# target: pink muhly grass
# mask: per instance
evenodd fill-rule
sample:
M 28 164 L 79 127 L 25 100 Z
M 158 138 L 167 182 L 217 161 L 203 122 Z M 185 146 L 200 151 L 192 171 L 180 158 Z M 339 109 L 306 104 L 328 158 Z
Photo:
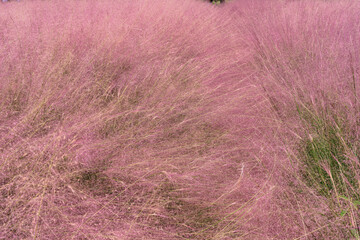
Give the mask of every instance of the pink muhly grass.
M 358 150 L 358 114 L 359 28 L 358 4 L 346 1 L 331 2 L 289 1 L 235 1 L 216 6 L 197 0 L 175 1 L 25 1 L 0 4 L 0 170 L 0 238 L 9 239 L 343 239 L 358 234 L 357 194 L 359 177 Z M 313 183 L 307 179 L 324 179 L 325 184 Z M 320 163 L 313 162 L 315 155 Z
M 358 58 L 359 42 L 359 18 L 357 13 L 360 7 L 357 3 L 349 1 L 324 2 L 320 1 L 290 1 L 282 3 L 273 3 L 269 9 L 261 14 L 248 28 L 250 33 L 249 37 L 255 51 L 253 62 L 258 71 L 258 82 L 263 88 L 281 126 L 283 148 L 288 155 L 292 164 L 281 183 L 285 184 L 282 191 L 288 199 L 282 200 L 289 207 L 283 207 L 283 211 L 291 218 L 301 216 L 304 234 L 294 239 L 333 239 L 358 238 L 358 227 L 359 215 L 353 211 L 349 213 L 346 209 L 356 209 L 353 201 L 359 199 L 359 189 L 358 146 L 357 142 L 358 136 L 358 85 L 360 63 Z M 289 214 L 290 209 L 297 209 L 293 214 Z M 289 168 L 287 164 L 283 163 L 284 167 Z M 353 199 L 347 202 L 343 199 Z
M 2 28 L 1 64 L 1 182 L 2 196 L 1 235 L 8 239 L 84 239 L 178 239 L 182 238 L 201 239 L 221 239 L 238 237 L 247 233 L 252 226 L 250 216 L 256 202 L 266 195 L 269 179 L 262 170 L 252 176 L 248 171 L 259 166 L 260 162 L 251 160 L 251 152 L 255 152 L 256 142 L 250 138 L 267 124 L 260 115 L 254 118 L 255 112 L 261 112 L 264 101 L 260 91 L 247 80 L 250 64 L 244 60 L 250 55 L 245 43 L 238 42 L 240 33 L 229 17 L 205 3 L 193 1 L 171 2 L 114 1 L 94 2 L 55 1 L 47 2 L 34 1 L 16 5 L 11 3 L 2 6 L 5 13 L 1 15 Z M 213 18 L 222 20 L 214 26 Z

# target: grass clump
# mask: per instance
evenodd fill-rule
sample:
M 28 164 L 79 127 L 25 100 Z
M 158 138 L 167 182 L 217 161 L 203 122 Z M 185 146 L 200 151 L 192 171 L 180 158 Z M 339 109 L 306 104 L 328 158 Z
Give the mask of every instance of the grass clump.
M 310 187 L 314 187 L 318 192 L 320 194 L 326 197 L 331 197 L 332 194 L 341 195 L 346 195 L 350 194 L 349 190 L 351 190 L 352 197 L 359 198 L 358 192 L 359 186 L 355 176 L 356 169 L 353 169 L 350 160 L 347 156 L 347 151 L 352 147 L 344 139 L 342 125 L 339 126 L 335 121 L 335 126 L 328 122 L 313 114 L 312 117 L 304 120 L 313 131 L 309 132 L 309 137 L 302 142 L 302 156 L 300 157 L 304 162 L 305 167 L 302 171 L 303 176 Z

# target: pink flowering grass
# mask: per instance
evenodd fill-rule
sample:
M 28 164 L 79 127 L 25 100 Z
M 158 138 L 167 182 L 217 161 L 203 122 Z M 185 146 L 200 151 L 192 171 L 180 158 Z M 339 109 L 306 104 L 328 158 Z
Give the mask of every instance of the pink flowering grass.
M 286 173 L 283 181 L 283 196 L 289 200 L 281 210 L 289 216 L 289 222 L 296 216 L 301 217 L 303 235 L 295 239 L 359 239 L 359 213 L 358 215 L 360 174 L 358 153 L 359 109 L 358 103 L 360 58 L 359 60 L 360 38 L 359 4 L 352 1 L 296 1 L 284 3 L 274 3 L 249 25 L 251 34 L 249 39 L 255 52 L 253 62 L 257 70 L 258 80 L 265 92 L 281 126 L 281 140 L 283 148 L 288 155 L 289 164 L 283 164 Z
M 359 4 L 348 1 L 231 1 L 219 6 L 196 0 L 174 1 L 110 1 L 24 1 L 0 4 L 0 239 L 337 239 L 358 238 L 359 173 L 358 154 L 358 95 L 360 35 Z

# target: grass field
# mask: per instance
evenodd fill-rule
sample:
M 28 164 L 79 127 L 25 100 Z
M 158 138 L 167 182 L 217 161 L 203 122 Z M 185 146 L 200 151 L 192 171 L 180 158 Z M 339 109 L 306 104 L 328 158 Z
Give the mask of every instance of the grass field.
M 198 0 L 112 0 L 56 1 L 25 0 L 0 3 L 0 239 L 72 239 L 169 240 L 184 239 L 223 240 L 238 239 L 253 240 L 276 239 L 310 240 L 315 239 L 360 239 L 360 176 L 359 151 L 360 118 L 359 114 L 360 74 L 360 2 L 348 0 L 271 0 L 267 1 L 235 0 L 219 4 Z

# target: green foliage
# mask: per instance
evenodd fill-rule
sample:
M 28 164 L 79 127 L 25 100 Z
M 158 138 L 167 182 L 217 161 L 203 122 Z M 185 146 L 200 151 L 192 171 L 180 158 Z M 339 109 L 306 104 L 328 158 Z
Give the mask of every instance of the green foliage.
M 211 0 L 209 1 L 213 4 L 217 4 L 216 5 L 220 4 L 224 2 L 224 0 Z
M 359 231 L 356 229 L 352 228 L 351 230 L 350 228 L 350 231 L 352 235 L 355 239 L 359 239 L 360 238 Z
M 331 122 L 328 118 L 316 113 L 316 111 L 311 111 L 310 108 L 302 107 L 298 107 L 298 111 L 301 118 L 309 130 L 309 138 L 302 140 L 301 159 L 305 167 L 301 174 L 308 186 L 315 188 L 319 194 L 328 197 L 332 196 L 333 193 L 346 195 L 350 194 L 348 189 L 353 189 L 351 195 L 354 197 L 358 197 L 358 185 L 355 177 L 355 173 L 346 154 L 347 149 L 351 149 L 351 144 L 343 139 L 346 139 L 343 133 L 344 123 L 343 123 L 337 119 Z
M 212 3 L 215 4 L 220 4 L 222 2 L 213 0 Z

